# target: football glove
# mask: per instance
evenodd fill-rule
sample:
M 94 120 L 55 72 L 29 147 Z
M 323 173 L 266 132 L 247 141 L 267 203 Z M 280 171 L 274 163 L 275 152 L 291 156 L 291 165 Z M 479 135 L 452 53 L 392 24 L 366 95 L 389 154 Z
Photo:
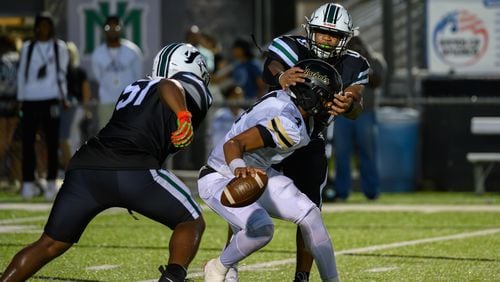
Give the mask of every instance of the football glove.
M 173 145 L 177 148 L 182 148 L 188 146 L 192 142 L 193 138 L 193 129 L 191 121 L 192 114 L 188 111 L 179 111 L 177 114 L 177 124 L 178 126 L 176 131 L 171 134 L 171 141 Z

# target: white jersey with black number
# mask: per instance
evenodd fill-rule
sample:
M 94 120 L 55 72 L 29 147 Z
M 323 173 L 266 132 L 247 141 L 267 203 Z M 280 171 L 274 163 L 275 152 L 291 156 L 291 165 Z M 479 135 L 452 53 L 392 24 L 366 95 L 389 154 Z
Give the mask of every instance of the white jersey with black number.
M 235 121 L 231 129 L 226 135 L 223 142 L 216 145 L 209 157 L 207 164 L 220 173 L 227 176 L 232 175 L 224 156 L 223 146 L 226 141 L 253 127 L 257 126 L 267 130 L 272 138 L 272 146 L 268 146 L 249 152 L 244 153 L 243 158 L 248 166 L 264 169 L 268 169 L 272 165 L 280 162 L 295 150 L 308 144 L 310 140 L 307 131 L 304 120 L 299 110 L 285 91 L 279 90 L 267 94 L 259 100 Z

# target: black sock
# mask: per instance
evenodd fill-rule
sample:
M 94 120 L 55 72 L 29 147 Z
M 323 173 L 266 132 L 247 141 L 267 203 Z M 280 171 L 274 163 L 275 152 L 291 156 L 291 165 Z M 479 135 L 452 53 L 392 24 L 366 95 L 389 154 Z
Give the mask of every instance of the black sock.
M 296 272 L 295 275 L 294 282 L 300 282 L 309 281 L 309 277 L 310 273 L 308 272 Z
M 173 281 L 184 281 L 185 278 L 187 274 L 186 270 L 181 266 L 177 264 L 170 264 L 166 266 L 166 268 L 161 267 L 160 270 L 162 272 L 162 276 L 159 281 L 165 281 L 161 279 L 163 278 L 176 279 Z

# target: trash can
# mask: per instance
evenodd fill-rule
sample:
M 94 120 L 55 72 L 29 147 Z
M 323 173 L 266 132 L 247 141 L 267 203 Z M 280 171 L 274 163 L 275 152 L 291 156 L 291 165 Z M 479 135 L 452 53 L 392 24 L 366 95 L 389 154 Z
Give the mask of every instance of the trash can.
M 376 113 L 378 123 L 377 146 L 377 163 L 379 175 L 381 192 L 407 192 L 414 191 L 416 183 L 417 161 L 417 151 L 419 136 L 419 119 L 420 115 L 418 111 L 411 108 L 381 107 Z

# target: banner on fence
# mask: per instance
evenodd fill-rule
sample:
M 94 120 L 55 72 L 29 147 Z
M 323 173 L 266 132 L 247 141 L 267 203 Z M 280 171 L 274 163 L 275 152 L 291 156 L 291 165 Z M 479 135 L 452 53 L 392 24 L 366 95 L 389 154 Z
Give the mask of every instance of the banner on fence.
M 500 76 L 500 0 L 427 0 L 427 60 L 430 73 L 436 75 L 446 75 L 451 74 L 477 76 Z

